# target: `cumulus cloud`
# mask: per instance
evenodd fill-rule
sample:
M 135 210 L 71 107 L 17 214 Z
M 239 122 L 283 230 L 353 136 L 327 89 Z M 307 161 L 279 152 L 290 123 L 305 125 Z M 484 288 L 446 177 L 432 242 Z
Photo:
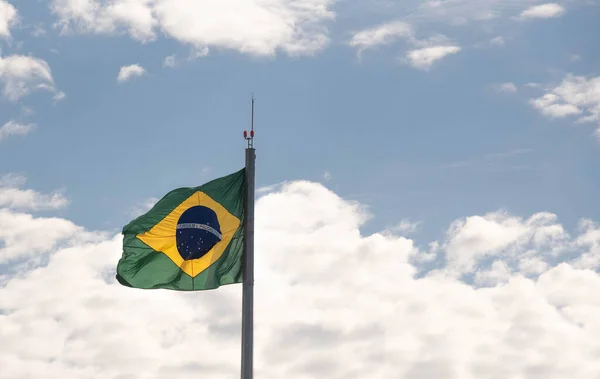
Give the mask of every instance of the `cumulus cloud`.
M 115 33 L 120 29 L 127 31 L 134 39 L 142 41 L 149 41 L 156 38 L 154 30 L 156 23 L 150 6 L 151 2 L 147 0 L 120 0 L 108 2 L 101 0 L 52 0 L 50 6 L 52 11 L 58 18 L 57 25 L 61 27 L 63 32 L 67 32 L 72 29 L 76 31 L 103 34 Z
M 568 74 L 559 85 L 554 87 L 549 86 L 546 93 L 539 97 L 530 100 L 530 104 L 536 109 L 546 116 L 553 118 L 561 118 L 576 115 L 581 116 L 576 120 L 579 122 L 600 122 L 600 76 L 596 77 L 587 77 Z
M 47 90 L 55 94 L 58 92 L 55 86 L 49 65 L 44 60 L 33 57 L 21 55 L 12 55 L 4 57 L 0 57 L 0 82 L 2 83 L 4 96 L 9 100 L 16 101 L 22 98 L 32 92 L 40 89 Z
M 540 97 L 532 100 L 529 102 L 537 109 L 541 111 L 544 115 L 552 117 L 558 118 L 581 113 L 581 111 L 576 105 L 567 103 L 561 103 L 561 97 L 553 93 L 548 93 Z
M 549 259 L 558 254 L 562 253 L 567 246 L 568 236 L 562 225 L 558 224 L 556 215 L 548 213 L 541 213 L 535 214 L 526 220 L 500 212 L 494 212 L 481 216 L 473 216 L 453 222 L 449 229 L 445 245 L 447 269 L 454 274 L 473 273 L 487 258 L 501 256 L 504 264 L 510 264 L 517 267 L 523 259 L 542 256 Z M 496 266 L 496 271 L 500 268 Z
M 18 16 L 17 10 L 13 5 L 8 2 L 4 0 L 0 0 L 0 37 L 6 38 L 10 36 L 10 28 L 16 23 Z
M 544 4 L 532 6 L 524 10 L 520 15 L 521 20 L 522 19 L 547 18 L 553 18 L 561 16 L 565 13 L 565 8 L 557 3 L 546 3 Z
M 58 244 L 67 239 L 74 236 L 78 232 L 83 232 L 82 228 L 78 227 L 70 221 L 58 218 L 35 218 L 29 214 L 15 212 L 7 209 L 0 209 L 0 223 L 2 227 L 0 230 L 0 241 L 4 242 L 4 247 L 0 248 L 0 264 L 5 264 L 12 261 L 25 258 L 34 258 L 55 248 Z
M 389 45 L 401 39 L 405 40 L 415 48 L 406 52 L 406 56 L 404 60 L 412 67 L 423 70 L 428 70 L 432 67 L 433 63 L 449 55 L 458 53 L 461 49 L 459 46 L 453 43 L 444 35 L 439 34 L 423 39 L 416 38 L 415 33 L 412 26 L 404 22 L 398 21 L 383 24 L 367 29 L 355 32 L 348 45 L 356 48 L 359 58 L 363 51 L 375 47 L 385 45 Z
M 32 124 L 21 124 L 11 120 L 4 124 L 0 129 L 0 141 L 9 137 L 17 135 L 23 136 L 29 133 L 36 127 Z
M 230 0 L 209 3 L 185 0 L 117 0 L 113 1 L 99 0 L 52 0 L 51 9 L 58 19 L 58 24 L 64 32 L 78 32 L 103 34 L 128 33 L 132 38 L 144 42 L 157 40 L 159 32 L 182 43 L 198 48 L 210 46 L 231 49 L 254 55 L 273 55 L 278 49 L 292 55 L 313 53 L 325 47 L 329 40 L 325 23 L 334 18 L 334 14 L 329 8 L 333 0 L 275 0 L 266 2 L 259 0 L 246 1 Z
M 600 330 L 600 274 L 569 263 L 538 265 L 536 276 L 524 277 L 498 252 L 488 270 L 483 270 L 472 284 L 437 270 L 420 276 L 410 258 L 421 254 L 411 239 L 383 233 L 361 235 L 360 228 L 369 218 L 360 204 L 345 201 L 317 183 L 294 182 L 270 188 L 256 203 L 255 370 L 257 376 L 289 379 L 366 377 L 373 378 L 514 378 L 519 377 L 590 378 L 600 371 L 596 352 L 600 347 L 595 331 Z M 121 253 L 121 238 L 88 233 L 66 220 L 40 218 L 0 211 L 0 223 L 11 228 L 0 228 L 0 256 L 33 257 L 10 268 L 2 281 L 0 304 L 0 378 L 51 377 L 121 379 L 130 377 L 163 378 L 204 375 L 216 379 L 239 376 L 241 289 L 238 284 L 200 293 L 134 290 L 116 284 L 113 271 Z M 504 248 L 525 244 L 533 249 L 528 266 L 536 268 L 535 259 L 546 261 L 543 246 L 564 245 L 564 240 L 554 238 L 563 233 L 555 217 L 544 212 L 524 220 L 500 213 L 463 219 L 451 227 L 445 245 L 455 256 Z M 590 222 L 582 227 L 582 236 L 569 240 L 574 249 L 598 243 L 597 226 Z M 43 240 L 27 237 L 36 232 Z
M 407 51 L 406 57 L 408 64 L 414 68 L 426 71 L 430 69 L 436 61 L 438 61 L 450 55 L 458 53 L 461 49 L 459 46 L 453 45 L 440 45 L 438 46 L 433 46 Z
M 401 38 L 413 38 L 413 31 L 410 25 L 404 22 L 395 21 L 395 22 L 386 23 L 372 28 L 359 31 L 355 33 L 349 43 L 349 45 L 356 48 L 359 54 L 366 49 L 372 48 L 383 45 L 388 45 Z
M 35 211 L 54 210 L 62 208 L 68 205 L 69 201 L 64 196 L 61 192 L 55 192 L 48 194 L 44 194 L 31 189 L 23 189 L 19 188 L 27 181 L 24 176 L 12 174 L 6 174 L 0 178 L 0 207 L 10 209 Z
M 144 68 L 138 64 L 132 64 L 130 65 L 122 66 L 119 71 L 117 78 L 117 82 L 124 82 L 129 80 L 135 77 L 143 76 L 146 72 Z
M 575 267 L 582 268 L 596 269 L 600 268 L 600 224 L 591 220 L 584 219 L 580 221 L 579 229 L 581 230 L 581 234 L 577 238 L 575 243 L 578 247 L 583 249 L 584 253 L 575 260 L 574 265 Z

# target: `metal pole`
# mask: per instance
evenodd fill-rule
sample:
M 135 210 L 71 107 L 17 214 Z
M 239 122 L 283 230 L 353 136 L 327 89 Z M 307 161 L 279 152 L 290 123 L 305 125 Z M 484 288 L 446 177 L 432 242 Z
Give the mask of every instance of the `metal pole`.
M 255 189 L 255 161 L 256 157 L 253 143 L 254 132 L 252 127 L 250 138 L 247 138 L 248 142 L 245 159 L 245 179 L 246 189 L 245 214 L 244 239 L 243 278 L 242 311 L 242 339 L 241 374 L 242 379 L 253 379 L 253 296 L 254 274 L 254 211 Z M 252 116 L 254 113 L 254 97 L 252 100 Z

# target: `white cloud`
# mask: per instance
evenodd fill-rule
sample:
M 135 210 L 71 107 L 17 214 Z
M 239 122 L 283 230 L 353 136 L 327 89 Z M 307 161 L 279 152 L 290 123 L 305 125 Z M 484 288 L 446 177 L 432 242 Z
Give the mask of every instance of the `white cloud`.
M 532 6 L 524 10 L 520 15 L 521 19 L 546 18 L 553 18 L 561 16 L 565 13 L 565 8 L 559 4 L 555 3 L 548 3 L 544 4 Z
M 3 86 L 3 93 L 6 98 L 12 101 L 16 101 L 36 90 L 42 89 L 47 90 L 53 93 L 57 92 L 51 72 L 50 68 L 46 61 L 33 57 L 21 55 L 12 55 L 4 57 L 0 57 L 0 80 Z
M 509 266 L 503 261 L 499 260 L 493 262 L 490 268 L 488 269 L 476 272 L 475 277 L 475 283 L 481 286 L 494 286 L 498 284 L 503 284 L 507 282 L 510 278 L 512 276 L 512 272 Z
M 0 37 L 7 38 L 11 36 L 10 29 L 17 21 L 18 17 L 18 13 L 16 9 L 13 5 L 8 2 L 4 0 L 0 0 Z
M 56 245 L 73 236 L 78 232 L 84 232 L 81 228 L 69 221 L 57 218 L 35 218 L 28 214 L 18 213 L 5 209 L 0 209 L 0 240 L 5 246 L 0 248 L 0 264 L 5 264 L 8 262 L 25 258 L 32 258 L 48 252 L 54 249 Z M 0 202 L 3 207 L 5 205 Z
M 117 82 L 124 82 L 129 80 L 134 77 L 137 77 L 145 75 L 146 71 L 143 67 L 138 64 L 130 64 L 132 65 L 122 66 L 120 69 L 117 78 Z
M 404 22 L 398 21 L 386 23 L 354 33 L 349 45 L 355 47 L 360 58 L 363 51 L 367 49 L 383 45 L 388 45 L 400 39 L 405 39 L 409 44 L 415 48 L 406 52 L 406 56 L 403 60 L 411 66 L 418 69 L 424 70 L 428 70 L 432 67 L 433 63 L 449 55 L 457 53 L 462 49 L 443 34 L 436 34 L 424 39 L 419 39 L 415 37 L 415 33 L 412 26 Z
M 120 0 L 108 2 L 101 0 L 52 0 L 51 5 L 51 10 L 58 18 L 58 24 L 64 33 L 73 29 L 79 32 L 106 34 L 116 33 L 120 29 L 127 31 L 134 39 L 146 42 L 156 39 L 154 28 L 157 24 L 150 6 L 151 2 L 147 0 Z
M 576 245 L 584 250 L 584 254 L 575 260 L 574 266 L 579 268 L 594 269 L 600 268 L 600 225 L 590 220 L 582 220 L 580 223 L 580 229 L 582 233 L 575 241 Z
M 582 115 L 578 118 L 578 122 L 600 122 L 600 76 L 596 77 L 585 77 L 568 74 L 559 85 L 549 89 L 548 92 L 540 97 L 530 100 L 531 105 L 545 115 L 549 117 L 558 118 L 575 115 Z
M 53 99 L 56 103 L 57 102 L 64 100 L 65 97 L 66 99 L 66 95 L 65 93 L 61 91 L 57 91 L 53 97 Z
M 422 223 L 423 222 L 413 222 L 408 219 L 402 219 L 398 224 L 388 230 L 389 232 L 400 235 L 405 236 L 413 233 L 416 232 L 419 227 Z
M 518 267 L 518 271 L 524 274 L 531 274 L 538 275 L 548 270 L 549 268 L 549 264 L 539 257 L 532 256 L 534 257 L 526 257 L 519 260 Z
M 501 36 L 497 36 L 490 40 L 490 44 L 492 45 L 499 46 L 503 46 L 505 43 L 505 41 L 503 37 Z
M 521 259 L 529 258 L 532 252 L 555 254 L 564 248 L 568 235 L 560 224 L 556 223 L 556 215 L 548 213 L 541 213 L 535 214 L 526 220 L 499 212 L 494 212 L 481 216 L 473 216 L 453 222 L 448 232 L 448 236 L 445 246 L 448 268 L 452 273 L 460 274 L 473 272 L 484 260 L 494 256 L 502 256 L 507 263 L 518 264 Z
M 34 129 L 35 125 L 31 124 L 21 124 L 11 120 L 4 124 L 0 129 L 0 141 L 9 137 L 10 136 L 19 135 L 23 136 L 29 133 Z
M 206 46 L 202 46 L 204 47 L 199 47 L 195 48 L 193 54 L 192 53 L 192 58 L 199 58 L 208 56 L 210 52 L 210 49 Z
M 59 192 L 55 192 L 48 194 L 43 194 L 33 190 L 19 188 L 25 183 L 26 179 L 24 176 L 8 174 L 0 178 L 0 207 L 11 209 L 39 211 L 48 210 L 54 210 L 62 208 L 68 205 L 69 201 Z
M 169 55 L 171 56 L 166 56 L 163 61 L 163 67 L 166 67 L 171 68 L 176 67 L 178 63 L 175 55 Z
M 459 46 L 451 45 L 447 45 L 445 46 L 441 45 L 439 46 L 432 46 L 408 51 L 406 55 L 407 61 L 413 67 L 422 70 L 429 70 L 435 62 L 442 59 L 447 56 L 458 53 L 461 49 Z
M 507 82 L 505 83 L 501 83 L 494 86 L 496 90 L 496 91 L 500 92 L 509 93 L 513 93 L 517 92 L 517 88 L 515 84 L 511 82 Z
M 524 8 L 526 2 L 522 0 L 414 0 L 407 0 L 400 2 L 396 2 L 395 7 L 392 2 L 386 2 L 386 10 L 389 12 L 399 12 L 406 15 L 407 20 L 412 23 L 418 23 L 426 25 L 431 25 L 432 23 L 445 24 L 449 24 L 455 26 L 471 25 L 475 23 L 483 23 L 487 25 Z
M 13 173 L 3 175 L 0 179 L 0 187 L 19 187 L 25 184 L 26 182 L 26 177 L 22 175 Z
M 134 39 L 144 42 L 156 40 L 159 32 L 182 43 L 198 48 L 209 46 L 232 49 L 245 53 L 257 55 L 273 55 L 279 49 L 291 55 L 312 53 L 325 47 L 329 41 L 324 23 L 332 19 L 334 14 L 329 8 L 333 0 L 253 0 L 249 1 L 229 0 L 210 3 L 186 0 L 117 0 L 113 1 L 97 0 L 53 0 L 51 10 L 57 16 L 63 32 L 73 31 L 86 33 L 111 34 L 126 32 Z
M 397 21 L 395 22 L 386 23 L 372 28 L 360 31 L 355 33 L 349 43 L 349 45 L 356 48 L 359 54 L 364 50 L 378 46 L 391 44 L 401 38 L 409 39 L 413 38 L 413 30 L 409 24 Z
M 565 263 L 548 266 L 537 277 L 525 278 L 500 256 L 479 277 L 487 288 L 479 288 L 438 271 L 416 278 L 416 269 L 409 260 L 416 252 L 411 239 L 381 234 L 361 235 L 359 229 L 366 219 L 360 206 L 344 201 L 318 184 L 294 181 L 258 199 L 256 216 L 255 351 L 256 377 L 300 379 L 311 378 L 452 378 L 458 375 L 462 378 L 592 378 L 600 369 L 595 353 L 599 350 L 600 274 Z M 0 220 L 15 237 L 0 236 L 4 248 L 23 258 L 15 249 L 35 251 L 32 260 L 7 271 L 0 296 L 0 378 L 43 377 L 57 378 L 122 379 L 131 377 L 166 378 L 203 375 L 215 379 L 239 376 L 239 358 L 240 336 L 241 286 L 226 286 L 214 291 L 187 293 L 129 289 L 114 283 L 114 269 L 121 252 L 121 237 L 100 239 L 65 220 L 38 218 L 1 211 Z M 471 238 L 481 241 L 498 241 L 500 235 L 513 237 L 524 223 L 536 228 L 554 222 L 546 213 L 523 221 L 499 216 L 493 221 L 512 231 L 499 232 L 498 226 L 480 223 L 477 237 L 469 224 Z
M 562 103 L 557 103 L 560 101 L 560 97 L 552 93 L 548 93 L 539 98 L 531 100 L 530 102 L 533 106 L 539 110 L 545 115 L 558 118 L 581 113 L 581 110 L 576 106 L 572 104 Z

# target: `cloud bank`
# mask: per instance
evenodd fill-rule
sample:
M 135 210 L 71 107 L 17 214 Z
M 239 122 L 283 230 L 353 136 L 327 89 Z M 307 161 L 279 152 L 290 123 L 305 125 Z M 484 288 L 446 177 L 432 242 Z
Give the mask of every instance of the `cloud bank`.
M 161 34 L 200 50 L 206 47 L 219 47 L 259 56 L 273 55 L 279 50 L 291 55 L 310 54 L 328 45 L 329 39 L 325 23 L 334 18 L 334 13 L 330 10 L 331 0 L 273 0 L 269 1 L 255 0 L 248 1 L 230 0 L 209 3 L 185 0 L 117 0 L 113 1 L 97 0 L 52 0 L 51 10 L 58 20 L 57 24 L 64 33 L 76 32 L 108 35 L 126 33 L 134 39 L 146 43 L 156 40 Z
M 24 176 L 13 174 L 6 174 L 0 178 L 0 207 L 10 209 L 35 211 L 50 210 L 54 210 L 62 208 L 68 205 L 69 201 L 63 194 L 57 191 L 50 194 L 44 194 L 31 189 L 25 189 L 19 188 L 27 182 Z
M 461 379 L 542 377 L 547 379 L 592 378 L 600 371 L 600 343 L 596 337 L 600 327 L 600 277 L 596 271 L 600 260 L 600 225 L 584 219 L 573 237 L 563 229 L 556 215 L 543 212 L 522 218 L 499 211 L 454 221 L 433 252 L 439 268 L 430 272 L 420 265 L 419 258 L 430 251 L 417 242 L 388 231 L 364 236 L 360 228 L 370 217 L 363 205 L 343 199 L 318 183 L 298 181 L 264 190 L 256 206 L 256 303 L 255 368 L 257 377 L 302 379 L 311 378 L 451 378 Z M 186 293 L 134 290 L 115 284 L 114 269 L 121 252 L 121 237 L 89 232 L 65 219 L 43 218 L 4 209 L 0 213 L 0 263 L 17 262 L 2 269 L 0 307 L 0 379 L 17 379 L 38 376 L 101 379 L 192 377 L 229 378 L 239 376 L 241 287 L 234 285 L 207 292 Z M 13 176 L 10 182 L 23 183 Z

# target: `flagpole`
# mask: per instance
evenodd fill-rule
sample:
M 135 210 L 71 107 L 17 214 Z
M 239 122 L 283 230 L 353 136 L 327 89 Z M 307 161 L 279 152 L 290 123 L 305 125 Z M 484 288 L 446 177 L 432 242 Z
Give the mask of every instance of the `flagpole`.
M 253 296 L 254 274 L 254 217 L 255 183 L 255 161 L 256 157 L 253 145 L 254 131 L 254 104 L 255 98 L 252 96 L 252 116 L 250 136 L 244 130 L 244 136 L 248 143 L 245 156 L 245 175 L 246 193 L 245 210 L 243 272 L 242 317 L 242 340 L 241 363 L 241 379 L 253 379 Z

